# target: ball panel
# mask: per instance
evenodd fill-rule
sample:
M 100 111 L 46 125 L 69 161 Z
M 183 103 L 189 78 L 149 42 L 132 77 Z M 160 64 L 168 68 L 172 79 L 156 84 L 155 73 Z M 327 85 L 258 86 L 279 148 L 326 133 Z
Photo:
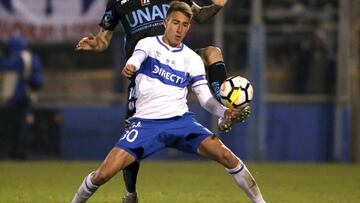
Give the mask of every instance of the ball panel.
M 223 82 L 220 87 L 220 95 L 226 97 L 227 97 L 232 89 L 231 85 L 227 80 Z
M 252 100 L 253 96 L 253 89 L 249 81 L 245 78 L 238 76 L 232 76 L 227 79 L 222 83 L 220 91 L 221 99 L 221 101 L 226 107 L 231 108 L 238 108 L 242 107 L 246 105 Z
M 231 103 L 233 104 L 237 104 L 239 100 L 240 98 L 241 100 L 241 91 L 240 91 L 237 89 L 233 89 L 233 91 L 231 93 L 229 98 Z

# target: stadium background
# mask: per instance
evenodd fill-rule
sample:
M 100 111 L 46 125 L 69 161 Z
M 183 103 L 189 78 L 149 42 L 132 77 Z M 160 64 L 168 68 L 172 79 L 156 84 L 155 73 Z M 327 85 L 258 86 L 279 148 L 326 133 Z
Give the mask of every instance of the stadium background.
M 254 160 L 303 161 L 359 161 L 359 155 L 359 103 L 359 74 L 358 62 L 359 27 L 356 22 L 358 1 L 329 1 L 315 0 L 299 1 L 284 0 L 280 1 L 230 1 L 221 14 L 214 20 L 206 24 L 194 25 L 186 41 L 193 49 L 213 44 L 222 47 L 228 68 L 229 75 L 243 75 L 251 80 L 255 88 L 254 113 L 250 121 L 237 126 L 230 136 L 222 136 L 242 157 Z M 36 122 L 34 126 L 33 151 L 49 149 L 56 158 L 75 159 L 84 159 L 101 158 L 121 132 L 126 83 L 118 74 L 124 62 L 122 51 L 123 43 L 123 34 L 119 28 L 108 50 L 102 53 L 84 53 L 74 52 L 74 45 L 81 37 L 98 31 L 98 23 L 105 3 L 101 1 L 38 1 L 34 4 L 19 1 L 3 0 L 0 5 L 3 14 L 0 23 L 2 40 L 14 33 L 20 33 L 30 41 L 32 49 L 42 57 L 45 69 L 45 87 L 36 106 Z M 197 112 L 200 120 L 212 129 L 216 129 L 215 122 L 190 98 L 193 111 Z M 100 142 L 105 144 L 97 144 L 98 150 L 91 144 Z M 75 17 L 74 23 L 68 23 L 71 17 Z M 22 3 L 22 13 L 17 12 Z M 209 1 L 199 1 L 199 4 L 205 4 Z M 88 144 L 80 144 L 86 139 Z M 67 10 L 70 15 L 64 15 Z
M 242 75 L 250 79 L 255 89 L 255 96 L 252 106 L 253 113 L 245 123 L 236 125 L 229 135 L 221 135 L 221 139 L 255 171 L 254 175 L 269 202 L 330 203 L 347 202 L 360 202 L 359 188 L 360 134 L 360 67 L 359 63 L 360 29 L 360 3 L 356 0 L 251 0 L 241 1 L 229 0 L 228 4 L 214 20 L 202 25 L 194 24 L 185 42 L 193 49 L 214 44 L 222 48 L 230 75 Z M 32 139 L 28 162 L 9 161 L 2 151 L 4 143 L 0 141 L 0 202 L 68 202 L 85 174 L 98 165 L 118 138 L 123 128 L 124 108 L 127 81 L 121 78 L 119 73 L 124 61 L 123 50 L 123 33 L 119 27 L 108 50 L 101 53 L 74 52 L 75 43 L 82 37 L 99 31 L 98 24 L 104 9 L 105 1 L 99 0 L 0 0 L 0 46 L 2 51 L 4 41 L 10 34 L 19 33 L 29 41 L 31 49 L 41 56 L 45 70 L 45 86 L 35 107 L 35 121 L 32 125 Z M 173 203 L 196 202 L 237 202 L 238 191 L 225 176 L 223 169 L 212 163 L 197 161 L 189 161 L 197 158 L 172 150 L 167 150 L 152 156 L 152 160 L 175 160 L 174 162 L 150 161 L 144 163 L 140 172 L 139 185 L 141 202 Z M 93 202 L 119 202 L 122 194 L 117 182 L 122 180 L 118 178 L 96 194 Z M 216 131 L 216 118 L 212 117 L 197 104 L 196 99 L 190 96 L 189 103 L 201 123 Z M 201 5 L 206 5 L 209 0 L 196 0 Z M 200 200 L 194 201 L 193 196 Z
M 251 80 L 255 89 L 255 98 L 253 104 L 253 114 L 247 123 L 237 125 L 230 135 L 222 135 L 223 140 L 238 154 L 246 160 L 281 161 L 334 161 L 347 162 L 360 160 L 359 115 L 359 27 L 357 22 L 359 5 L 357 1 L 344 1 L 306 0 L 300 1 L 283 0 L 279 1 L 230 1 L 216 19 L 205 24 L 195 24 L 185 41 L 193 49 L 214 44 L 222 48 L 230 75 L 243 75 Z M 0 32 L 2 41 L 12 34 L 19 33 L 29 41 L 32 49 L 42 57 L 45 69 L 45 89 L 41 92 L 39 101 L 36 105 L 31 154 L 33 158 L 47 156 L 63 159 L 101 159 L 121 133 L 127 81 L 120 77 L 119 72 L 124 62 L 123 47 L 123 34 L 119 26 L 109 48 L 105 52 L 99 53 L 74 52 L 74 46 L 81 37 L 98 31 L 98 23 L 105 5 L 103 1 L 86 0 L 78 1 L 36 1 L 2 0 L 0 6 L 1 11 Z M 190 104 L 192 111 L 196 112 L 200 121 L 210 128 L 216 131 L 216 122 L 190 97 Z M 183 154 L 169 150 L 155 158 L 187 158 Z M 203 0 L 198 3 L 204 5 L 210 2 Z

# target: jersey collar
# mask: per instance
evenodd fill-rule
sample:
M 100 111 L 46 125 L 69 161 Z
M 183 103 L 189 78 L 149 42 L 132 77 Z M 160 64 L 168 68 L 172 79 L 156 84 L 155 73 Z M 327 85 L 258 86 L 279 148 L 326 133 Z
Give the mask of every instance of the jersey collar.
M 158 35 L 160 36 L 156 36 L 158 42 L 169 51 L 174 52 L 179 52 L 183 50 L 184 46 L 184 45 L 182 42 L 181 45 L 179 48 L 174 48 L 168 45 L 163 42 L 162 37 L 164 35 Z

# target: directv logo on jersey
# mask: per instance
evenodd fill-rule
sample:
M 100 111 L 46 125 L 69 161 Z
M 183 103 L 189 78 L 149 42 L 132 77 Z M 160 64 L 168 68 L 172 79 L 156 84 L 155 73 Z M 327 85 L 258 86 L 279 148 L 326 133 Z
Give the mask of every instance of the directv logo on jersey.
M 162 77 L 174 83 L 179 84 L 183 83 L 185 80 L 184 78 L 175 74 L 169 72 L 164 69 L 159 67 L 160 66 L 154 65 L 154 70 L 151 72 Z
M 150 0 L 140 0 L 142 6 L 144 6 L 150 4 Z

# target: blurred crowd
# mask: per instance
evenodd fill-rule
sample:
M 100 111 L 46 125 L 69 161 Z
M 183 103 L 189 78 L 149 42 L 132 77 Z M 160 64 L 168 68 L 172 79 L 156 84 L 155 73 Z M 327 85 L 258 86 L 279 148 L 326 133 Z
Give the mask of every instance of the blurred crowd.
M 0 71 L 2 75 L 1 94 L 1 100 L 3 104 L 0 108 L 0 131 L 1 155 L 9 156 L 14 159 L 26 159 L 30 141 L 29 129 L 29 125 L 32 121 L 31 106 L 36 102 L 37 96 L 37 92 L 43 87 L 43 68 L 40 58 L 29 49 L 26 40 L 19 36 L 13 36 L 6 40 L 2 55 L 0 57 Z
M 266 28 L 266 77 L 268 85 L 267 92 L 274 94 L 333 94 L 335 74 L 338 12 L 338 1 L 332 0 L 328 1 L 324 0 L 279 0 L 277 1 L 263 1 L 263 18 Z M 43 60 L 46 78 L 52 78 L 44 90 L 40 100 L 46 103 L 59 102 L 76 102 L 86 97 L 86 102 L 93 101 L 103 103 L 107 103 L 117 99 L 116 93 L 125 93 L 123 86 L 124 81 L 118 81 L 117 73 L 123 62 L 122 52 L 124 35 L 121 28 L 118 28 L 109 49 L 101 53 L 80 53 L 74 51 L 75 41 L 67 41 L 63 43 L 43 43 L 39 41 L 31 42 L 32 49 L 38 53 Z M 223 51 L 230 75 L 248 75 L 248 27 L 251 21 L 251 1 L 229 1 L 224 13 L 224 44 Z M 214 33 L 213 26 L 215 21 L 211 21 L 206 24 L 194 26 L 185 41 L 194 49 L 207 46 L 213 41 Z M 93 96 L 93 90 L 101 91 L 102 96 Z M 210 0 L 198 0 L 199 4 L 206 4 Z

